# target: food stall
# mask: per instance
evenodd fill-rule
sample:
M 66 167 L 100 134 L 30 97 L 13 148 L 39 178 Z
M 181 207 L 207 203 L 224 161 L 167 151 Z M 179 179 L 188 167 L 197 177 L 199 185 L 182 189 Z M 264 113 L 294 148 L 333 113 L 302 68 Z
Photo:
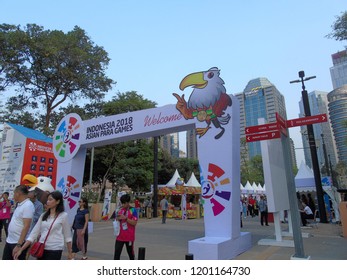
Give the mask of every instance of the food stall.
M 165 196 L 169 203 L 169 209 L 167 214 L 167 218 L 183 219 L 185 218 L 189 219 L 200 218 L 201 216 L 200 202 L 201 200 L 201 186 L 197 181 L 193 173 L 190 180 L 185 184 L 182 180 L 182 184 L 177 183 L 181 179 L 176 169 L 175 174 L 168 184 L 164 186 L 158 188 L 158 203 Z M 175 182 L 174 186 L 171 182 Z M 158 214 L 161 215 L 161 210 Z M 186 205 L 182 205 L 183 202 Z

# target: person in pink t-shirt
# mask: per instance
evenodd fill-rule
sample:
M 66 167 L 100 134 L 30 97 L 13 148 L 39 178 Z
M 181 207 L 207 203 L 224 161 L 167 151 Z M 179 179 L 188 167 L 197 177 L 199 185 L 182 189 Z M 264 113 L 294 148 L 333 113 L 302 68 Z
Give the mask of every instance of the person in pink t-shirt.
M 121 253 L 123 248 L 124 244 L 126 245 L 126 249 L 130 260 L 135 260 L 134 246 L 135 236 L 135 229 L 138 219 L 138 215 L 136 210 L 134 207 L 130 207 L 130 197 L 127 193 L 120 198 L 121 205 L 122 203 L 122 208 L 118 212 L 116 218 L 120 223 L 120 232 L 116 239 L 115 243 L 114 260 L 120 260 Z
M 8 227 L 11 215 L 11 207 L 12 203 L 11 202 L 8 198 L 9 197 L 9 193 L 8 192 L 4 192 L 2 195 L 2 201 L 0 201 L 0 242 L 2 242 L 2 229 L 3 227 L 5 232 L 6 238 L 8 235 Z

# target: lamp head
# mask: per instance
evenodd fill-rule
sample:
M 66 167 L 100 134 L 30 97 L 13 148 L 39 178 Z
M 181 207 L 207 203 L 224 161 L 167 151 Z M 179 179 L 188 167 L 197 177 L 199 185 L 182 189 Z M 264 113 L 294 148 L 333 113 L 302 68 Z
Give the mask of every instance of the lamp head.
M 299 71 L 298 73 L 300 78 L 306 77 L 305 76 L 305 75 L 304 71 Z

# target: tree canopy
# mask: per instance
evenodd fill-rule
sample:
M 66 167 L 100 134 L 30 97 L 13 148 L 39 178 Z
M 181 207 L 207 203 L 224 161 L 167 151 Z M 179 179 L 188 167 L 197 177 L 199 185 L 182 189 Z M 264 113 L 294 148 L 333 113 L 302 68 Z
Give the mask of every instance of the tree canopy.
M 338 41 L 342 41 L 347 40 L 347 11 L 343 12 L 342 12 L 340 16 L 336 16 L 336 20 L 331 27 L 332 28 L 332 32 L 327 35 L 328 38 L 337 40 Z
M 87 35 L 85 31 L 77 26 L 71 31 L 66 33 L 58 30 L 46 30 L 41 26 L 34 24 L 27 24 L 22 30 L 20 26 L 1 24 L 0 29 L 0 90 L 4 90 L 9 86 L 13 86 L 18 94 L 9 98 L 7 107 L 11 114 L 24 111 L 32 113 L 36 109 L 43 110 L 44 123 L 43 130 L 47 133 L 53 111 L 61 106 L 67 100 L 74 102 L 80 99 L 91 100 L 95 102 L 101 101 L 105 93 L 111 89 L 114 82 L 106 76 L 105 72 L 110 60 L 107 53 L 102 47 L 95 45 Z

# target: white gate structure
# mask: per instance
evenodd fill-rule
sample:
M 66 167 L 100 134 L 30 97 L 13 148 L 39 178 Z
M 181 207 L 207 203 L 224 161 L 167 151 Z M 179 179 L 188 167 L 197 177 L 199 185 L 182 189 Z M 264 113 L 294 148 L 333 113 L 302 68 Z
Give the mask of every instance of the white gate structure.
M 188 252 L 194 255 L 194 259 L 230 259 L 251 248 L 251 233 L 240 232 L 240 121 L 239 104 L 237 98 L 225 93 L 224 82 L 219 76 L 219 70 L 215 67 L 206 71 L 189 74 L 182 81 L 180 85 L 181 91 L 190 86 L 194 87 L 187 103 L 184 99 L 184 95 L 173 94 L 178 100 L 177 104 L 82 121 L 79 115 L 73 113 L 64 117 L 57 126 L 53 138 L 53 150 L 58 161 L 57 182 L 56 188 L 64 194 L 65 209 L 69 214 L 71 224 L 77 208 L 81 193 L 86 153 L 87 148 L 100 146 L 132 140 L 164 135 L 175 132 L 196 129 L 197 133 L 198 155 L 204 207 L 204 216 L 205 236 L 188 242 Z M 213 85 L 220 91 L 224 89 L 224 93 L 216 95 Z

